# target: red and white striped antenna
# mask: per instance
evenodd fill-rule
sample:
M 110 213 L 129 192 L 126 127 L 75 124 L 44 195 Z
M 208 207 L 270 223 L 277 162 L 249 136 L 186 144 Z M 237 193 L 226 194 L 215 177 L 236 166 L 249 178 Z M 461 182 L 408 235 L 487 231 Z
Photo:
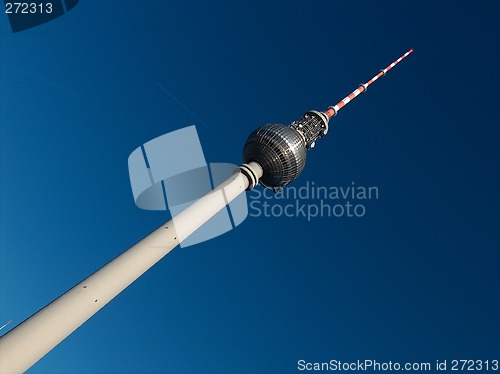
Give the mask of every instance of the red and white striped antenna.
M 369 86 L 381 77 L 387 75 L 385 74 L 405 58 L 413 52 L 413 48 L 412 48 L 384 69 L 381 69 L 378 74 L 368 81 L 368 82 L 360 84 L 358 88 L 352 92 L 347 96 L 336 104 L 336 105 L 328 107 L 328 109 L 324 113 L 330 118 L 336 115 L 338 111 L 355 98 L 362 93 L 366 91 Z

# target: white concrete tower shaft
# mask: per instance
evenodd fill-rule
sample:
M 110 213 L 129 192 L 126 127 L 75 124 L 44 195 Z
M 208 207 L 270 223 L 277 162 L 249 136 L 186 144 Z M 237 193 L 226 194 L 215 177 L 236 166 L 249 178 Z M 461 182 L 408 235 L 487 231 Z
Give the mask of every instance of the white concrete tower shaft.
M 0 338 L 0 373 L 23 373 L 91 317 L 180 243 L 239 195 L 246 190 L 254 187 L 262 175 L 262 169 L 259 164 L 252 162 L 242 165 L 231 177 L 127 250 L 16 327 Z

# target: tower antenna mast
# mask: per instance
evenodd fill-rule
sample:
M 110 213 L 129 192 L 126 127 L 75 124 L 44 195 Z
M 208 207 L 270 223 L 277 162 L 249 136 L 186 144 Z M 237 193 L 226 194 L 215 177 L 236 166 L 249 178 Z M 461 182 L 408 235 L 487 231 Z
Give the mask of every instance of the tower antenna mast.
M 384 69 L 381 69 L 378 74 L 365 83 L 361 83 L 357 89 L 352 92 L 347 96 L 335 105 L 329 107 L 325 114 L 330 118 L 337 115 L 338 111 L 362 93 L 366 92 L 369 86 L 377 80 L 382 77 L 386 75 L 386 73 L 408 56 L 413 52 L 413 48 L 412 48 Z

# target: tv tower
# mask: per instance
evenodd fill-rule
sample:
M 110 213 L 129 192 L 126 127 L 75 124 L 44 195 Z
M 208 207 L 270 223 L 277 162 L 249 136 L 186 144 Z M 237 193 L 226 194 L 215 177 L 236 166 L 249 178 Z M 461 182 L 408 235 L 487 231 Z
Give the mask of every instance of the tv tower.
M 343 99 L 323 112 L 312 110 L 305 113 L 303 117 L 288 126 L 280 124 L 266 124 L 250 134 L 244 147 L 243 154 L 244 163 L 237 169 L 231 177 L 120 255 L 40 310 L 0 338 L 0 373 L 23 373 L 156 263 L 240 194 L 255 187 L 259 183 L 276 191 L 281 189 L 299 176 L 305 165 L 307 150 L 312 149 L 317 141 L 327 134 L 330 119 L 340 110 L 410 54 L 414 51 L 411 49 L 367 82 L 362 84 Z

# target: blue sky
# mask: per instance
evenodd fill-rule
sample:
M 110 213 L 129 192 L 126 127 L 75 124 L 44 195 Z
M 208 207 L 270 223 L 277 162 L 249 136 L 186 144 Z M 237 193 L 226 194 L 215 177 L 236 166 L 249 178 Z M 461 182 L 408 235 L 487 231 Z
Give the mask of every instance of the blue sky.
M 160 225 L 167 217 L 165 212 L 142 211 L 133 204 L 126 159 L 136 147 L 163 134 L 195 123 L 208 161 L 239 163 L 246 136 L 261 124 L 275 122 L 288 124 L 310 109 L 322 110 L 336 102 L 413 46 L 416 52 L 333 118 L 330 133 L 309 153 L 306 168 L 294 185 L 348 186 L 352 184 L 379 187 L 379 199 L 367 202 L 367 214 L 361 218 L 249 217 L 239 228 L 208 242 L 171 253 L 32 368 L 31 373 L 217 373 L 289 373 L 297 371 L 297 361 L 352 360 L 363 359 L 434 362 L 438 359 L 498 359 L 500 324 L 499 280 L 500 134 L 497 111 L 500 26 L 496 20 L 500 7 L 496 2 L 304 1 L 270 2 L 96 2 L 82 1 L 68 14 L 39 27 L 13 34 L 5 16 L 0 18 L 1 83 L 0 102 L 0 323 L 13 319 L 10 329 Z

